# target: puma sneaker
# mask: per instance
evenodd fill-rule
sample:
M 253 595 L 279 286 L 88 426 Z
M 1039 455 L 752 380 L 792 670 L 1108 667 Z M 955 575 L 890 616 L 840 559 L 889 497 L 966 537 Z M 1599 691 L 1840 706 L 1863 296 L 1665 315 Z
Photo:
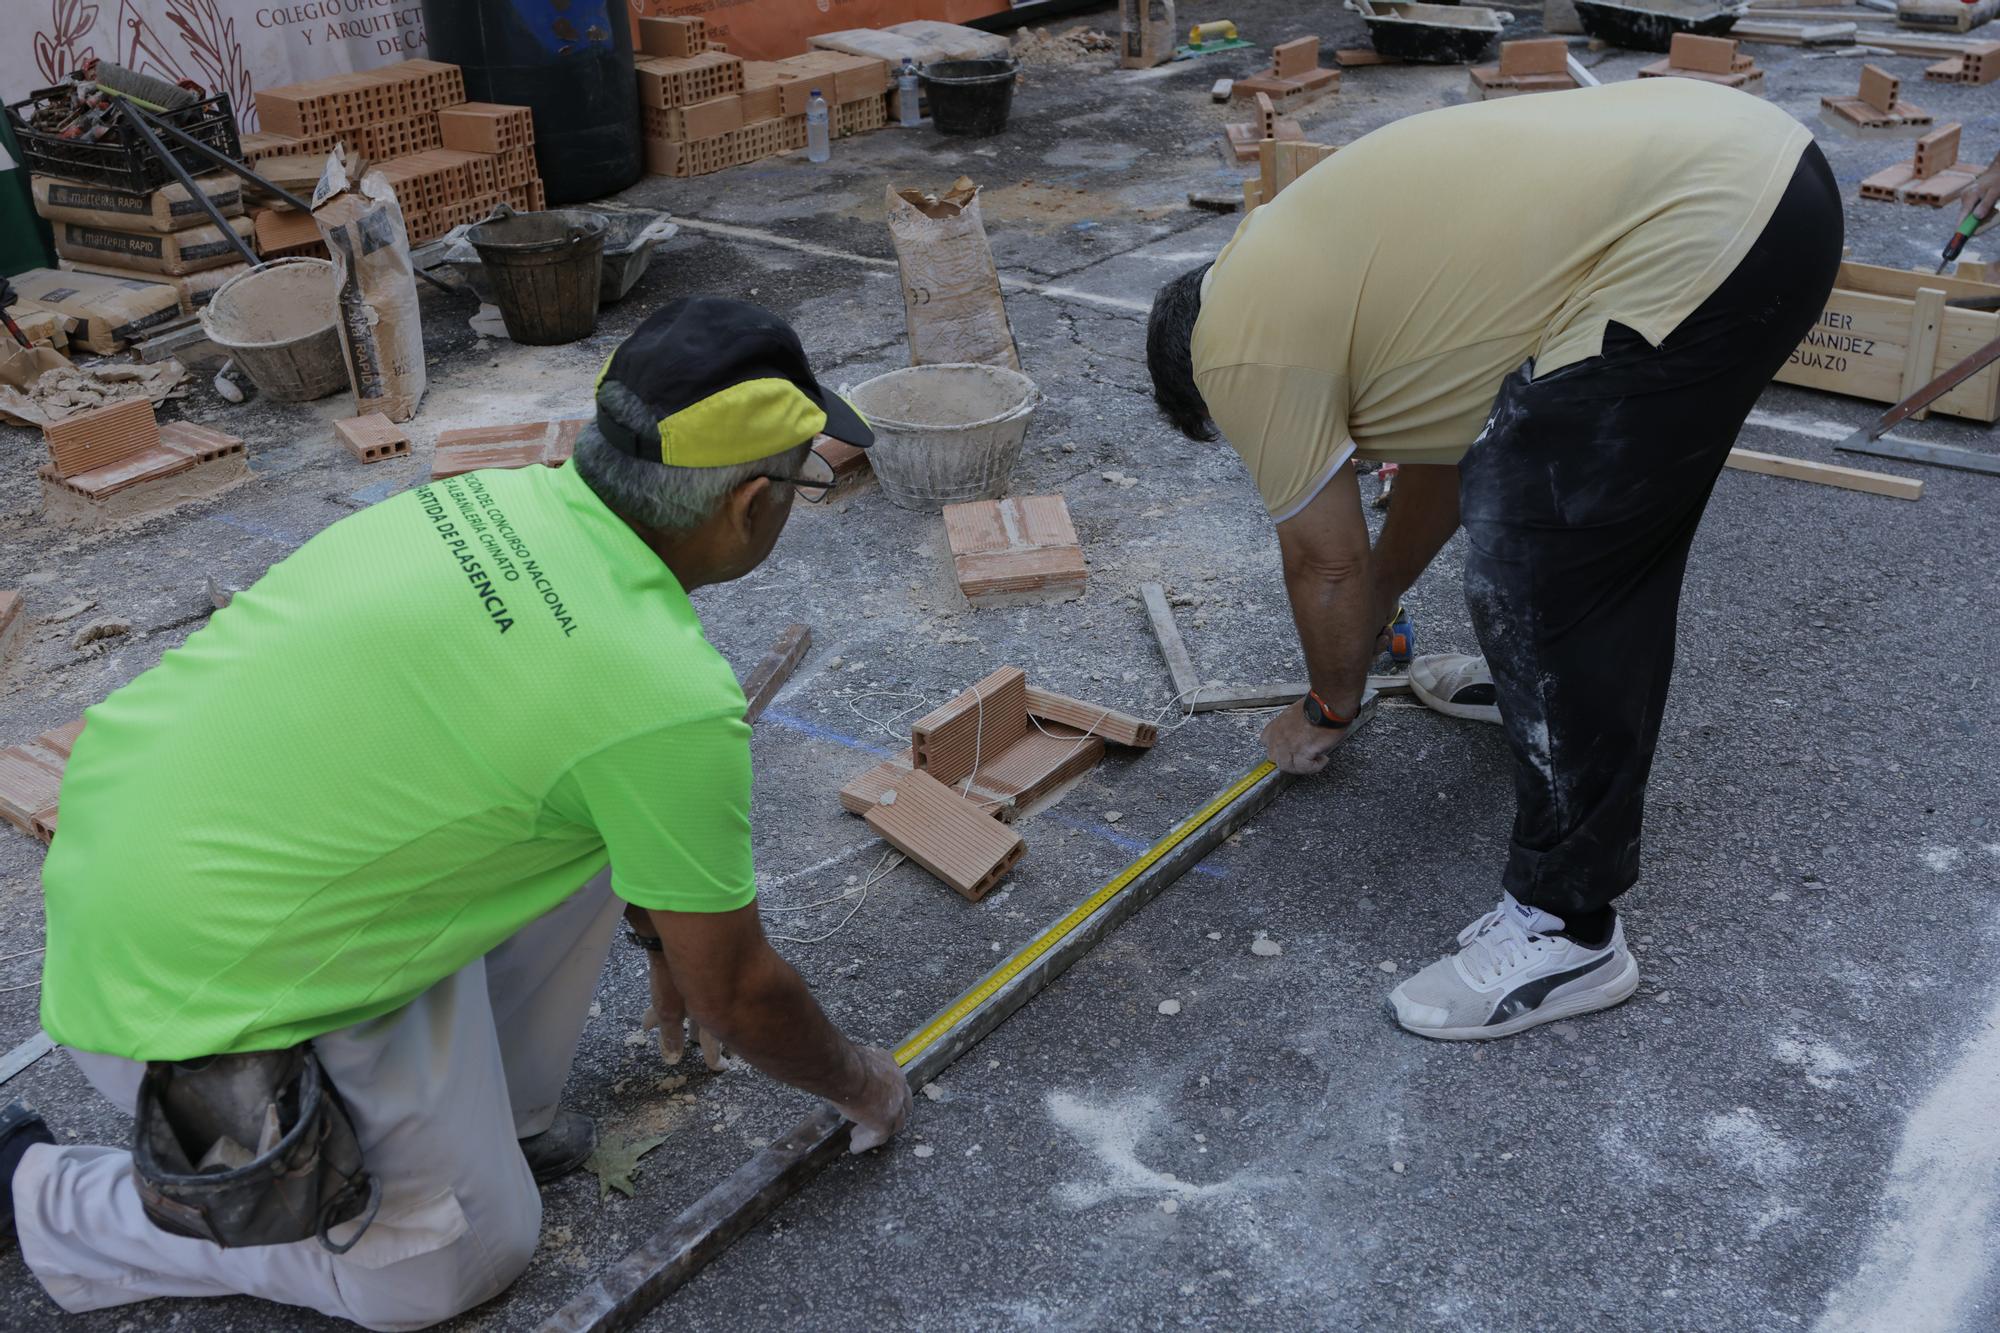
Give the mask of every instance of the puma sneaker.
M 1435 962 L 1395 988 L 1388 998 L 1398 1024 L 1414 1034 L 1440 1040 L 1478 1040 L 1510 1036 L 1533 1026 L 1616 1005 L 1633 995 L 1640 975 L 1615 916 L 1608 937 L 1592 945 L 1564 934 L 1564 920 L 1504 895 L 1499 905 L 1458 935 L 1459 952 Z

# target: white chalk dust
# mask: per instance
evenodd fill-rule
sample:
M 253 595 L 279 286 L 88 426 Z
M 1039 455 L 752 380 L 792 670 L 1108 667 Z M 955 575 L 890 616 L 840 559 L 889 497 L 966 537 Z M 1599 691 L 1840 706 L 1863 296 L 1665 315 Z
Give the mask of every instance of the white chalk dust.
M 1085 1209 L 1113 1199 L 1168 1198 L 1185 1201 L 1238 1195 L 1262 1182 L 1242 1173 L 1214 1183 L 1195 1184 L 1141 1163 L 1138 1153 L 1140 1141 L 1167 1127 L 1158 1098 L 1141 1095 L 1094 1103 L 1066 1092 L 1053 1092 L 1045 1100 L 1049 1116 L 1095 1158 L 1105 1174 L 1102 1180 L 1065 1182 L 1055 1189 L 1057 1199 L 1070 1208 Z

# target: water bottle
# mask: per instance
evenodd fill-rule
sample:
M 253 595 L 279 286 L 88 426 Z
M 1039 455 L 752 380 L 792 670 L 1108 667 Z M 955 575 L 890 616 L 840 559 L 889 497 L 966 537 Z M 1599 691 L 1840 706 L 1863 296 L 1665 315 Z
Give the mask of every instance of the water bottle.
M 807 149 L 809 161 L 816 163 L 824 163 L 830 160 L 829 129 L 829 109 L 816 87 L 811 92 L 806 115 L 808 140 Z
M 898 79 L 898 95 L 900 123 L 903 127 L 916 127 L 920 124 L 918 75 L 910 57 L 904 56 Z

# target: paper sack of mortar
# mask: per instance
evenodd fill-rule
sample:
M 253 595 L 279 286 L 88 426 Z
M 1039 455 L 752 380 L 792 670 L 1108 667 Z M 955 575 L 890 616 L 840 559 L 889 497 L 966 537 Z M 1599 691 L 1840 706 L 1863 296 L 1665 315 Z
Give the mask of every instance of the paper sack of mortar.
M 911 364 L 983 363 L 1021 369 L 1001 293 L 996 269 L 981 217 L 976 184 L 962 176 L 941 195 L 911 188 L 887 187 L 888 220 L 898 259 L 909 336 Z

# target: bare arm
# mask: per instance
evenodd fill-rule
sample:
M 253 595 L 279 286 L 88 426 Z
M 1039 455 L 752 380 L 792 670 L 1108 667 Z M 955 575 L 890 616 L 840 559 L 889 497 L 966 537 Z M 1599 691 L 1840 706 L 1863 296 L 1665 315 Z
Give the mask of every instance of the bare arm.
M 1277 526 L 1287 593 L 1307 663 L 1310 682 L 1325 706 L 1348 717 L 1361 698 L 1382 617 L 1375 606 L 1374 561 L 1354 470 L 1343 466 L 1306 508 Z
M 1459 526 L 1459 481 L 1457 465 L 1403 465 L 1399 469 L 1387 518 L 1374 547 L 1373 577 L 1377 623 L 1388 620 L 1402 597 L 1421 575 Z
M 1366 687 L 1367 666 L 1378 650 L 1378 632 L 1410 585 L 1414 583 L 1458 526 L 1457 467 L 1425 465 L 1402 468 L 1382 535 L 1371 550 L 1354 470 L 1343 466 L 1311 504 L 1277 526 L 1288 596 L 1307 661 L 1311 685 L 1324 707 L 1343 717 L 1352 717 Z M 1289 772 L 1316 773 L 1347 733 L 1310 724 L 1301 703 L 1290 706 L 1267 726 L 1264 737 L 1271 760 Z
M 831 1101 L 858 1126 L 853 1143 L 856 1152 L 887 1139 L 901 1128 L 910 1106 L 907 1080 L 887 1052 L 854 1046 L 828 1020 L 795 970 L 770 948 L 754 904 L 728 913 L 645 912 L 649 922 L 643 933 L 657 933 L 664 950 L 649 957 L 654 973 L 654 1004 L 661 1005 L 663 989 L 706 1029 L 767 1075 Z M 681 1014 L 660 1012 L 662 1026 L 681 1023 Z

